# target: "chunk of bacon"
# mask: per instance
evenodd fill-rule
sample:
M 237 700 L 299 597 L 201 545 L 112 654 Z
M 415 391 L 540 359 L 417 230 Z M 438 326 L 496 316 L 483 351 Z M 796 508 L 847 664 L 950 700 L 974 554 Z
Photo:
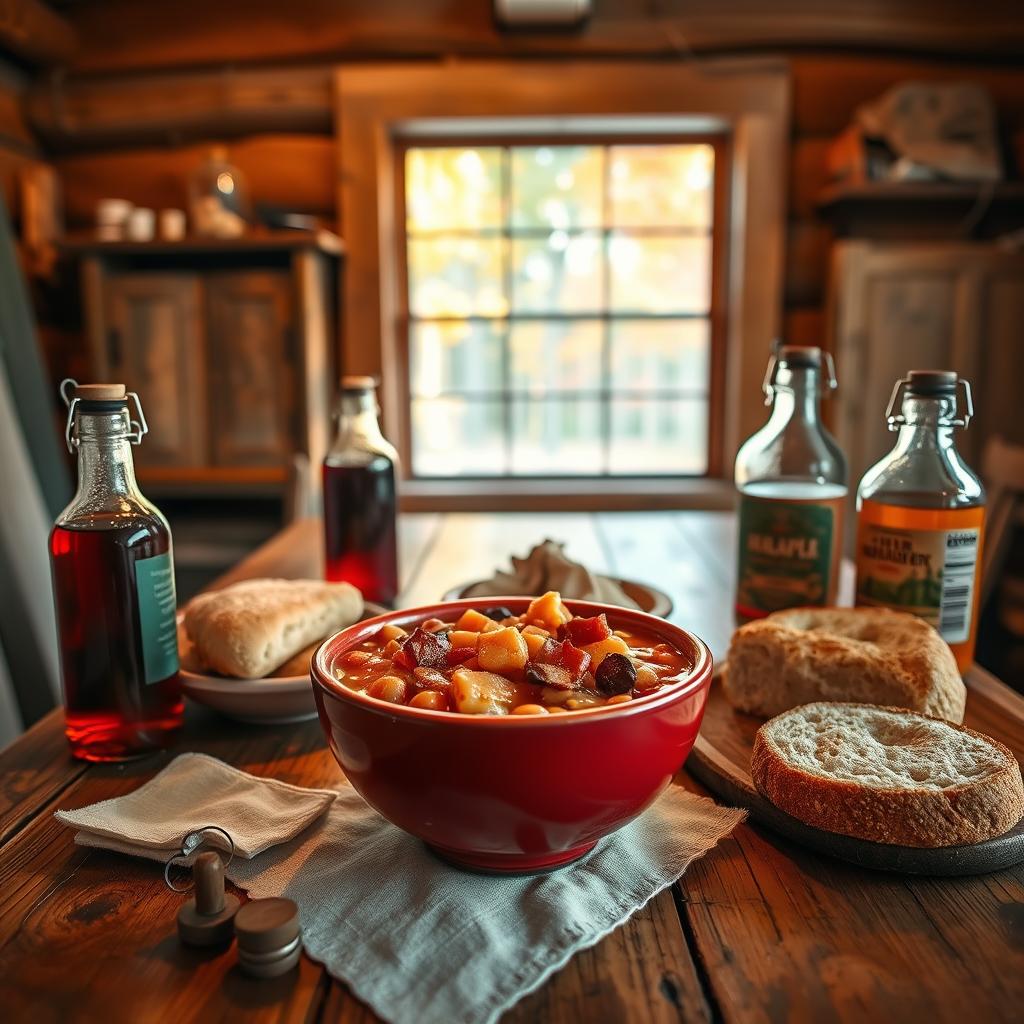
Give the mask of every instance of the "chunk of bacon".
M 578 648 L 602 641 L 612 634 L 605 613 L 596 616 L 587 618 L 579 617 L 574 617 L 559 627 L 558 634 L 560 639 L 567 640 Z
M 393 657 L 394 665 L 411 671 L 418 667 L 438 669 L 448 667 L 448 656 L 451 649 L 450 641 L 446 633 L 441 632 L 437 633 L 430 632 L 418 626 L 415 631 L 401 641 L 401 647 Z
M 546 642 L 538 653 L 526 667 L 527 680 L 537 685 L 548 686 L 557 689 L 572 689 L 579 686 L 591 663 L 591 656 L 568 641 L 558 641 L 551 639 Z

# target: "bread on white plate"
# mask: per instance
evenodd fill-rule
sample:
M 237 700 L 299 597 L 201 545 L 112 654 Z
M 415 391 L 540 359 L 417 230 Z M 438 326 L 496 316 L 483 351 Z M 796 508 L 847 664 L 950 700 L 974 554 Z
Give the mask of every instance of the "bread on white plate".
M 958 723 L 963 721 L 967 693 L 950 648 L 931 625 L 908 613 L 872 608 L 796 608 L 780 611 L 740 627 L 733 635 L 723 676 L 723 693 L 734 707 L 748 713 L 768 717 L 800 705 L 819 700 L 848 701 L 903 707 Z
M 221 674 L 246 679 L 262 678 L 313 643 L 358 620 L 363 612 L 363 598 L 359 591 L 348 583 L 313 580 L 253 579 L 197 596 L 187 606 L 184 617 L 185 630 L 194 647 L 194 654 L 203 665 Z
M 759 792 L 785 812 L 813 827 L 875 842 L 912 847 L 942 847 L 975 843 L 1002 835 L 1017 824 L 1024 813 L 1024 788 L 1017 760 L 1005 745 L 974 730 L 903 709 L 855 703 L 816 702 L 784 712 L 762 725 L 756 736 L 751 759 L 751 776 Z

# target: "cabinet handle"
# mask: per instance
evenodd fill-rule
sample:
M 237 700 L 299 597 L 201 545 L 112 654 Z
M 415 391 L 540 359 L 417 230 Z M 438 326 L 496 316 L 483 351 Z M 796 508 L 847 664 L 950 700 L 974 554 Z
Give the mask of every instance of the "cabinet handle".
M 121 333 L 119 329 L 115 327 L 108 328 L 108 356 L 112 366 L 120 366 L 122 357 L 121 344 Z

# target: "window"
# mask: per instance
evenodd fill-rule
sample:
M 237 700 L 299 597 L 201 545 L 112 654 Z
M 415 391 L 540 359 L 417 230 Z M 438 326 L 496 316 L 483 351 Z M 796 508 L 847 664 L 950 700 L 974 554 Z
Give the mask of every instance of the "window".
M 408 144 L 399 163 L 406 230 L 404 239 L 409 409 L 408 456 L 414 478 L 703 475 L 709 470 L 717 385 L 713 295 L 717 149 L 713 140 L 561 141 Z

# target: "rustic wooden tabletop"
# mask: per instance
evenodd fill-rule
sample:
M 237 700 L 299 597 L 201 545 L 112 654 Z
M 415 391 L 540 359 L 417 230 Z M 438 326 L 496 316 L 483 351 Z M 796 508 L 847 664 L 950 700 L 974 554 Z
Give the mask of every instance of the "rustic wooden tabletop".
M 617 931 L 572 962 L 508 1014 L 505 1021 L 957 1021 L 1020 1020 L 1024 1006 L 1024 866 L 986 876 L 947 880 L 874 873 L 814 855 L 755 826 L 745 825 Z M 243 769 L 307 786 L 334 786 L 342 779 L 316 721 L 289 727 L 242 726 L 190 705 L 184 733 L 173 750 L 122 766 L 85 765 L 68 757 L 59 712 L 52 713 L 0 756 L 0 1013 L 5 1020 L 58 1021 L 372 1021 L 374 1015 L 307 957 L 290 976 L 255 983 L 239 973 L 234 951 L 215 953 L 184 949 L 176 940 L 174 918 L 180 898 L 166 890 L 155 864 L 74 845 L 71 832 L 53 820 L 53 810 L 81 806 L 131 791 L 184 749 L 205 751 Z M 545 536 L 567 540 L 569 553 L 597 569 L 654 582 L 676 602 L 672 618 L 704 637 L 721 658 L 732 630 L 731 598 L 734 519 L 725 513 L 665 513 L 408 515 L 400 525 L 405 605 L 430 601 L 460 582 L 488 575 L 512 553 L 521 553 Z M 305 576 L 320 572 L 320 523 L 306 520 L 284 531 L 219 582 L 264 575 Z M 989 730 L 1023 756 L 1024 699 L 980 672 L 970 697 Z M 683 770 L 677 784 L 701 791 Z

